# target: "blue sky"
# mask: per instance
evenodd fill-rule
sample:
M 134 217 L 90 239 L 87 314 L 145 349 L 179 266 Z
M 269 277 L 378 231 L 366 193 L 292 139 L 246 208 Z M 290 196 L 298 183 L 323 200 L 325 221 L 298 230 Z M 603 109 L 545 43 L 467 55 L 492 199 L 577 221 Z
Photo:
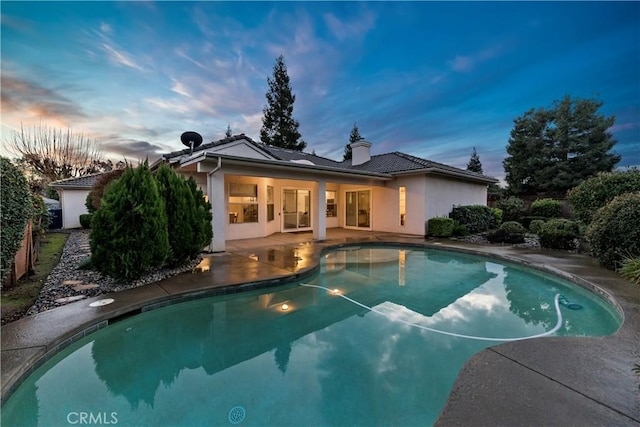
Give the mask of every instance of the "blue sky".
M 296 100 L 294 112 L 308 150 L 339 161 L 355 121 L 362 135 L 373 144 L 372 154 L 398 151 L 464 168 L 475 145 L 486 174 L 503 178 L 502 161 L 514 119 L 531 108 L 548 107 L 566 95 L 603 100 L 602 114 L 618 119 L 611 130 L 618 143 L 613 149 L 623 157 L 619 166 L 640 165 L 640 3 L 636 2 L 80 2 L 2 2 L 2 137 L 5 142 L 14 129 L 43 121 L 53 127 L 69 127 L 101 142 L 106 155 L 114 159 L 158 158 L 159 154 L 182 148 L 178 137 L 186 130 L 198 131 L 206 141 L 221 139 L 227 127 L 258 140 L 267 83 L 277 56 L 284 54 Z

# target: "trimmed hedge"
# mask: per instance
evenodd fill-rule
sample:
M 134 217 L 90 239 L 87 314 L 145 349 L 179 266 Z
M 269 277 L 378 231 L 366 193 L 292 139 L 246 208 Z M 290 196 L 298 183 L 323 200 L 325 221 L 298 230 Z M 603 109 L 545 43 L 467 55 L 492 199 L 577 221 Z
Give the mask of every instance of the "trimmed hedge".
M 524 211 L 524 202 L 520 199 L 513 196 L 507 197 L 509 198 L 499 200 L 497 203 L 497 207 L 503 211 L 503 221 L 517 221 L 520 217 Z
M 531 221 L 528 228 L 531 233 L 539 235 L 540 232 L 545 223 L 545 220 L 540 219 L 536 219 L 536 220 Z
M 535 200 L 531 205 L 530 210 L 531 216 L 538 216 L 548 218 L 556 218 L 562 216 L 562 205 L 560 201 L 548 198 Z
M 530 227 L 531 222 L 535 221 L 536 220 L 541 220 L 545 222 L 549 219 L 543 216 L 523 216 L 518 220 L 525 228 L 529 229 Z
M 449 217 L 460 224 L 466 226 L 468 231 L 471 233 L 483 232 L 496 227 L 496 217 L 491 209 L 484 205 L 468 205 L 466 206 L 462 206 L 454 207 Z
M 623 194 L 617 197 L 596 212 L 586 232 L 586 236 L 593 255 L 604 267 L 611 269 L 617 269 L 625 258 L 634 258 L 640 256 L 640 192 Z
M 0 225 L 1 229 L 0 236 L 0 284 L 4 283 L 12 265 L 14 258 L 22 243 L 26 224 L 33 214 L 32 200 L 27 180 L 21 171 L 6 158 L 0 156 Z
M 452 236 L 454 229 L 454 220 L 450 218 L 442 217 L 436 217 L 428 220 L 428 235 L 434 237 L 448 237 Z
M 571 220 L 556 218 L 557 219 L 552 219 L 542 225 L 538 234 L 540 238 L 540 246 L 545 248 L 571 250 L 577 248 L 576 239 L 580 237 L 578 224 Z
M 573 214 L 575 218 L 588 224 L 592 221 L 593 217 L 599 209 L 603 207 L 617 196 L 625 193 L 636 192 L 640 191 L 640 169 L 633 168 L 625 171 L 606 173 L 601 173 L 584 181 L 569 192 L 568 199 L 571 205 Z
M 492 243 L 511 243 L 516 244 L 525 242 L 525 235 L 527 231 L 520 223 L 513 221 L 509 221 L 502 224 L 499 229 L 492 232 L 487 235 L 487 239 Z
M 81 214 L 79 217 L 79 220 L 82 227 L 86 229 L 90 229 L 91 227 L 91 222 L 93 214 L 89 213 L 85 214 Z
M 499 208 L 490 208 L 494 215 L 495 219 L 496 225 L 498 225 L 502 224 L 503 220 L 503 211 Z

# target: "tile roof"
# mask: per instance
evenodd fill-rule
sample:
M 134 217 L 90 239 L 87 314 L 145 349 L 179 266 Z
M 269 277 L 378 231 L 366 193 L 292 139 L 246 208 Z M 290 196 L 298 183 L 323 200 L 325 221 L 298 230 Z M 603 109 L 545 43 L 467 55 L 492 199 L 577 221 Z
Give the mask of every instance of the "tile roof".
M 399 173 L 416 172 L 429 170 L 429 172 L 466 177 L 474 180 L 491 181 L 498 181 L 483 175 L 424 159 L 400 152 L 395 152 L 371 156 L 368 162 L 355 166 L 351 165 L 351 160 L 339 162 L 313 154 L 266 145 L 254 141 L 243 133 L 231 137 L 205 144 L 193 150 L 193 153 L 236 141 L 244 140 L 270 157 L 283 161 L 302 161 L 306 160 L 318 166 L 330 167 L 365 172 L 370 172 L 394 175 Z M 189 148 L 167 154 L 162 157 L 167 159 L 189 154 Z
M 97 173 L 95 174 L 78 177 L 69 178 L 52 182 L 50 186 L 54 188 L 85 188 L 89 189 L 92 188 L 95 182 L 103 173 Z

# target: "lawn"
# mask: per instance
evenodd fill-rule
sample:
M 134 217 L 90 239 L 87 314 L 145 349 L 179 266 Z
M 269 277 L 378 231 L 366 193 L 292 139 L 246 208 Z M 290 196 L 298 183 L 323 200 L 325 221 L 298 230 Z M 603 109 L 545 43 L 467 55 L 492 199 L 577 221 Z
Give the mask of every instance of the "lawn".
M 38 258 L 34 267 L 34 274 L 27 276 L 22 279 L 14 286 L 3 289 L 0 299 L 1 316 L 3 324 L 9 321 L 15 320 L 20 317 L 31 307 L 38 297 L 41 288 L 52 269 L 56 266 L 60 259 L 65 244 L 69 236 L 67 232 L 50 232 L 42 239 Z

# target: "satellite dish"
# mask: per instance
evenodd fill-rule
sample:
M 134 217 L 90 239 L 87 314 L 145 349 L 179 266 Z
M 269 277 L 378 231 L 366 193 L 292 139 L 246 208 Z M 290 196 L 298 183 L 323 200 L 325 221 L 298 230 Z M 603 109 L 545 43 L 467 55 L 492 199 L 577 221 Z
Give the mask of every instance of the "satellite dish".
M 202 136 L 196 132 L 192 131 L 187 131 L 182 134 L 180 138 L 182 143 L 193 151 L 194 148 L 196 148 L 202 144 L 203 140 Z

